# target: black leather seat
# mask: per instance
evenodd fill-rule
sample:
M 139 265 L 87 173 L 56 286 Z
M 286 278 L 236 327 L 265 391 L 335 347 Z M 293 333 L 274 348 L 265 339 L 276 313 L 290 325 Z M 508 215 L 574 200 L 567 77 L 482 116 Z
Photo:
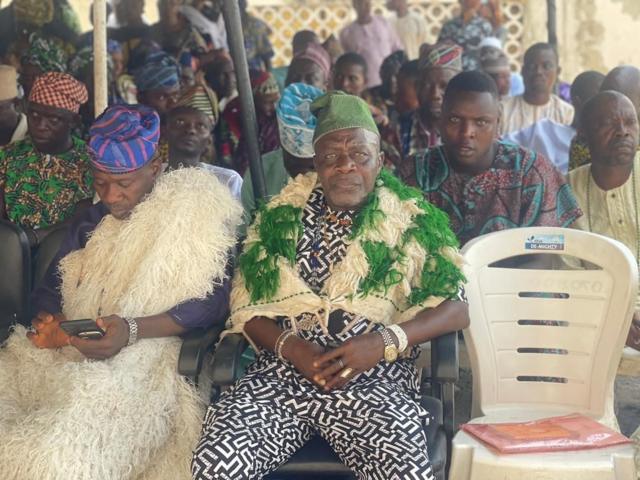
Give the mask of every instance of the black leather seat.
M 17 323 L 28 325 L 29 321 L 29 305 L 28 301 L 31 282 L 31 261 L 29 243 L 25 233 L 20 227 L 5 220 L 0 220 L 0 342 L 6 340 L 11 326 Z
M 423 395 L 421 402 L 423 407 L 433 415 L 434 419 L 426 429 L 429 456 L 437 480 L 445 480 L 448 466 L 448 453 L 455 423 L 454 418 L 454 385 L 458 378 L 458 343 L 457 332 L 453 332 L 431 341 L 431 377 L 426 380 L 430 385 L 430 395 Z M 267 478 L 276 479 L 284 478 L 311 479 L 327 477 L 355 478 L 353 474 L 340 460 L 325 440 L 316 435 L 285 464 Z M 222 387 L 232 384 L 240 375 L 240 358 L 247 346 L 246 340 L 240 335 L 226 335 L 216 348 L 213 366 L 214 399 Z
M 33 288 L 37 287 L 44 277 L 46 272 L 61 246 L 62 243 L 68 232 L 68 228 L 64 226 L 49 233 L 40 243 L 35 254 L 33 269 Z

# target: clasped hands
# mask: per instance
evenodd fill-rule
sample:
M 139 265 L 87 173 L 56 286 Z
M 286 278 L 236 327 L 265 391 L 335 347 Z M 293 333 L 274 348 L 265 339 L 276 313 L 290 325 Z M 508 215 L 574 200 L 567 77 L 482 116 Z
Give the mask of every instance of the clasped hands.
M 330 350 L 325 350 L 322 346 L 305 340 L 295 335 L 290 337 L 282 347 L 282 355 L 292 363 L 297 370 L 310 381 L 327 391 L 342 388 L 357 375 L 370 369 L 377 365 L 384 356 L 384 341 L 379 333 L 373 332 L 350 338 L 338 347 Z
M 128 343 L 129 335 L 129 329 L 124 319 L 116 315 L 103 317 L 96 320 L 97 325 L 105 331 L 105 335 L 99 339 L 84 339 L 79 337 L 67 335 L 60 326 L 60 322 L 66 320 L 63 314 L 53 314 L 46 312 L 39 312 L 32 321 L 33 331 L 26 333 L 29 339 L 37 348 L 58 348 L 70 345 L 74 347 L 88 358 L 102 360 L 113 357 Z

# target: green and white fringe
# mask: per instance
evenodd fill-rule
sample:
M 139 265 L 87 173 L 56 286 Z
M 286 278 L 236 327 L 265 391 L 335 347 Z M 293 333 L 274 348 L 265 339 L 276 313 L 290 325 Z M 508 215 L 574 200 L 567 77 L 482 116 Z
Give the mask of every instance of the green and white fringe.
M 446 299 L 455 297 L 464 278 L 461 269 L 462 259 L 457 250 L 457 239 L 450 229 L 446 214 L 424 200 L 421 192 L 406 185 L 384 169 L 378 178 L 377 186 L 355 218 L 353 230 L 344 259 L 337 264 L 320 294 L 315 294 L 299 276 L 295 263 L 297 243 L 302 232 L 302 213 L 317 182 L 317 174 L 311 173 L 293 180 L 268 204 L 260 209 L 248 233 L 235 277 L 231 299 L 230 331 L 241 332 L 245 323 L 255 316 L 284 316 L 292 319 L 303 313 L 315 313 L 325 332 L 328 316 L 333 310 L 341 309 L 363 316 L 376 323 L 390 324 L 411 320 L 420 310 L 436 306 Z

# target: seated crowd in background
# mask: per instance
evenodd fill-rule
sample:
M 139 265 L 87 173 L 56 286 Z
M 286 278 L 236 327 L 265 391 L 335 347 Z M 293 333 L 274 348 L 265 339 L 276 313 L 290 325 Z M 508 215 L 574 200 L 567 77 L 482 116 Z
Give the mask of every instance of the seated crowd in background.
M 35 259 L 40 243 L 55 229 L 66 227 L 68 234 L 41 284 L 33 291 L 33 330 L 17 327 L 0 353 L 0 396 L 0 410 L 20 412 L 9 420 L 0 413 L 0 431 L 13 439 L 0 443 L 0 463 L 11 478 L 189 478 L 204 479 L 261 478 L 286 460 L 318 431 L 346 464 L 363 478 L 417 478 L 434 478 L 421 428 L 432 416 L 420 406 L 414 365 L 420 343 L 468 325 L 467 309 L 459 295 L 462 279 L 458 248 L 480 235 L 511 228 L 542 226 L 579 228 L 620 240 L 640 261 L 639 166 L 640 69 L 629 65 L 578 74 L 568 90 L 560 78 L 560 59 L 555 46 L 539 42 L 527 47 L 520 72 L 515 72 L 503 47 L 505 35 L 499 1 L 460 0 L 460 14 L 444 23 L 434 44 L 426 21 L 403 0 L 388 0 L 389 17 L 374 14 L 371 0 L 352 0 L 356 20 L 323 39 L 311 29 L 294 34 L 290 65 L 275 67 L 270 27 L 249 12 L 246 0 L 239 2 L 266 194 L 265 202 L 256 201 L 236 77 L 220 0 L 158 0 L 159 22 L 149 25 L 142 0 L 111 0 L 108 19 L 107 74 L 109 108 L 95 113 L 92 32 L 81 33 L 77 16 L 66 0 L 15 0 L 0 10 L 0 217 L 23 228 Z M 175 369 L 180 334 L 224 322 L 230 332 L 244 332 L 258 354 L 244 376 L 208 408 Z M 67 336 L 58 324 L 65 319 L 97 318 L 106 336 L 94 341 Z M 374 402 L 379 438 L 343 422 Z M 640 303 L 625 344 L 640 351 Z M 369 455 L 370 442 L 385 445 L 392 439 L 398 454 Z M 438 281 L 429 281 L 427 254 L 438 256 Z M 38 398 L 51 398 L 37 423 L 32 421 Z M 62 433 L 52 448 L 39 423 Z M 91 449 L 120 443 L 128 447 L 103 453 Z M 387 346 L 402 354 L 397 362 L 384 358 Z M 93 425 L 96 410 L 114 428 Z M 62 381 L 28 382 L 35 375 Z M 100 409 L 103 397 L 118 410 Z M 437 246 L 424 240 L 429 234 L 442 240 Z M 78 452 L 85 452 L 86 465 L 77 464 Z M 97 384 L 91 399 L 81 394 Z M 389 236 L 406 239 L 392 247 Z M 60 392 L 77 396 L 72 404 Z M 103 362 L 78 362 L 85 357 Z

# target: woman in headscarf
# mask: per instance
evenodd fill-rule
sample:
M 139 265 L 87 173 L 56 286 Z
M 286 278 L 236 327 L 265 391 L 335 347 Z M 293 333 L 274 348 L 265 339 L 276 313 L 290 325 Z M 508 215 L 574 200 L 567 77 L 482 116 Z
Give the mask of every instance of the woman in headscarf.
M 29 38 L 29 48 L 21 58 L 20 82 L 24 90 L 25 97 L 28 97 L 36 78 L 44 73 L 51 72 L 65 73 L 67 69 L 68 56 L 62 45 L 59 41 L 47 38 L 37 33 L 32 33 Z
M 275 114 L 276 105 L 280 97 L 277 82 L 271 73 L 251 69 L 250 74 L 251 85 L 255 104 L 258 129 L 258 139 L 260 154 L 264 154 L 277 149 L 280 145 L 277 120 Z M 217 146 L 223 149 L 221 158 L 232 158 L 231 164 L 242 176 L 248 167 L 248 153 L 246 142 L 241 142 L 243 136 L 241 118 L 240 100 L 236 97 L 226 108 L 223 115 L 226 128 L 220 132 L 224 135 L 222 144 Z

